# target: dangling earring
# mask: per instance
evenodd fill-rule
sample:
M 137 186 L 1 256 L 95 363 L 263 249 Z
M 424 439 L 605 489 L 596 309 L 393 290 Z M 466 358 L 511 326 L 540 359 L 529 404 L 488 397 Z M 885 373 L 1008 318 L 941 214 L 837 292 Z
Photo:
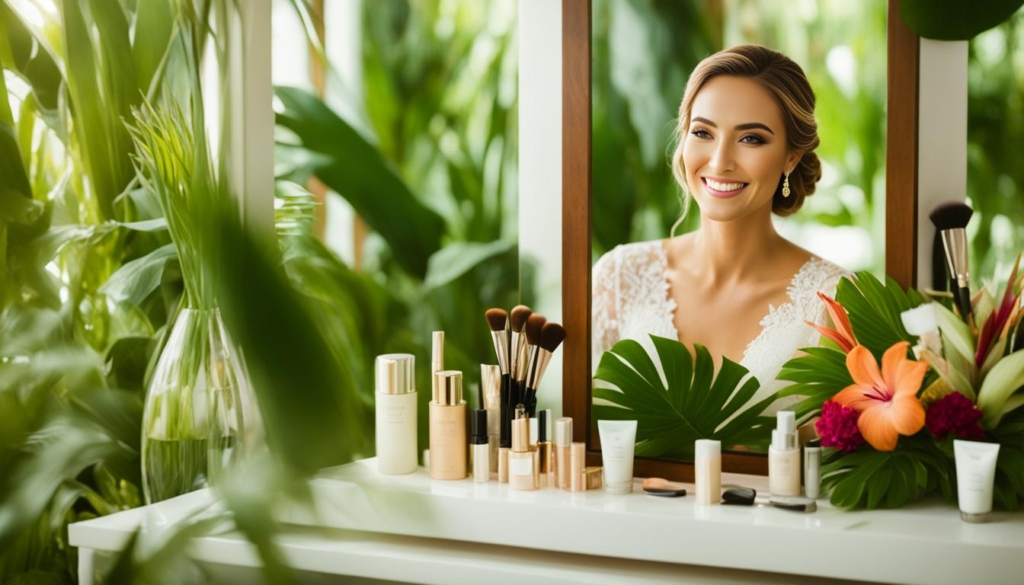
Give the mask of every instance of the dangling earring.
M 783 197 L 787 198 L 790 196 L 791 192 L 789 185 L 789 179 L 790 171 L 785 171 L 785 177 L 783 185 L 782 192 Z

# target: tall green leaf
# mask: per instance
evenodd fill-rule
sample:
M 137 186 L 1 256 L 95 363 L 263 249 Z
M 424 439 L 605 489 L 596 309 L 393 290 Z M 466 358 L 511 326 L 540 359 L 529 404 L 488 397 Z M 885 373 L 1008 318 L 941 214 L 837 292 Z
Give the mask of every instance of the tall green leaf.
M 425 277 L 430 256 L 439 249 L 445 226 L 444 221 L 439 215 L 419 202 L 405 183 L 374 147 L 351 126 L 335 114 L 316 96 L 297 88 L 277 87 L 274 91 L 284 107 L 277 115 L 277 123 L 293 132 L 306 150 L 329 157 L 320 161 L 315 170 L 317 175 L 324 183 L 343 196 L 369 225 L 386 239 L 400 265 L 411 274 L 421 279 Z
M 594 404 L 592 412 L 595 419 L 638 421 L 636 455 L 693 460 L 695 439 L 712 439 L 721 441 L 724 447 L 741 445 L 754 446 L 767 444 L 773 418 L 760 415 L 777 397 L 771 396 L 755 404 L 748 404 L 759 388 L 759 382 L 741 365 L 724 358 L 717 372 L 711 354 L 702 346 L 694 345 L 696 360 L 692 357 L 689 349 L 678 341 L 651 335 L 665 382 L 644 346 L 633 340 L 622 340 L 603 355 L 594 378 L 612 384 L 616 389 L 594 388 L 592 397 L 612 404 Z

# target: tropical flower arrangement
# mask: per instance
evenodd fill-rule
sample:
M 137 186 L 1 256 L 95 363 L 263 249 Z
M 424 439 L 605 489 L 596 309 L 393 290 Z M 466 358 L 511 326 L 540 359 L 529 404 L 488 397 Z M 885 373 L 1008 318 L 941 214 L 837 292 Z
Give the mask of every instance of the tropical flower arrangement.
M 997 299 L 985 287 L 972 297 L 972 313 L 963 317 L 942 295 L 931 297 L 913 289 L 904 292 L 891 278 L 884 284 L 867 272 L 840 281 L 835 299 L 819 293 L 831 317 L 833 328 L 813 325 L 827 341 L 785 364 L 778 378 L 794 382 L 779 395 L 805 397 L 794 406 L 801 423 L 813 421 L 826 453 L 822 471 L 823 489 L 832 489 L 831 502 L 839 507 L 897 507 L 937 490 L 950 501 L 956 494 L 952 442 L 954 438 L 1000 443 L 994 498 L 998 505 L 1015 510 L 1024 494 L 1024 407 L 1024 337 L 1021 297 L 1024 275 L 1018 276 L 1019 258 L 1001 295 Z

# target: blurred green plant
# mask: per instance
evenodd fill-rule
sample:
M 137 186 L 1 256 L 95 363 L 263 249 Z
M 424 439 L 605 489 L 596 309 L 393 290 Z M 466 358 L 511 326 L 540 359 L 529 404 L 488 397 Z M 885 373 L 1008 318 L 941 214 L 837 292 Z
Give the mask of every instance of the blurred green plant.
M 0 499 L 0 579 L 6 581 L 20 575 L 33 579 L 72 580 L 77 572 L 75 552 L 67 546 L 66 524 L 140 505 L 139 441 L 143 381 L 154 346 L 182 287 L 174 269 L 168 270 L 165 226 L 151 196 L 133 184 L 132 145 L 123 121 L 152 87 L 179 82 L 155 64 L 152 56 L 169 53 L 172 23 L 159 15 L 160 0 L 145 3 L 146 8 L 68 0 L 56 3 L 14 2 L 0 4 L 0 85 L 4 98 L 0 103 L 0 331 Z M 111 278 L 123 267 L 128 269 L 119 280 Z M 139 280 L 122 277 L 133 270 Z
M 1018 146 L 1024 138 L 1024 62 L 1021 57 L 1024 46 L 1024 10 L 1018 10 L 1009 20 L 971 40 L 969 44 L 968 60 L 968 170 L 967 197 L 975 212 L 969 226 L 971 274 L 992 275 L 1008 275 L 1017 255 L 1024 245 L 1024 169 L 1019 161 Z M 1002 283 L 992 282 L 992 290 L 998 290 Z
M 218 245 L 205 246 L 198 261 L 218 277 L 211 293 L 219 298 L 229 330 L 245 353 L 263 410 L 271 453 L 231 473 L 217 489 L 237 527 L 260 549 L 268 580 L 290 578 L 272 541 L 277 527 L 270 513 L 281 499 L 306 496 L 302 480 L 319 469 L 371 453 L 372 356 L 389 351 L 425 351 L 427 331 L 444 327 L 449 334 L 448 366 L 474 372 L 479 363 L 493 361 L 481 317 L 485 307 L 514 305 L 518 292 L 515 213 L 515 92 L 514 3 L 393 3 L 365 11 L 367 71 L 374 71 L 368 102 L 397 107 L 371 116 L 378 138 L 362 137 L 316 99 L 281 87 L 279 122 L 311 157 L 281 176 L 301 182 L 314 172 L 357 205 L 374 230 L 364 273 L 351 270 L 312 236 L 309 223 L 310 196 L 294 185 L 279 182 L 278 249 L 268 250 L 240 227 L 234 209 L 224 209 L 206 192 L 193 193 L 201 204 L 191 211 Z M 179 104 L 202 129 L 196 56 L 202 53 L 214 19 L 221 33 L 211 45 L 224 77 L 229 27 L 224 25 L 238 3 L 203 0 L 120 1 L 60 0 L 54 13 L 48 3 L 32 1 L 0 4 L 0 87 L 10 100 L 0 104 L 0 445 L 0 577 L 70 581 L 76 577 L 75 553 L 67 545 L 67 523 L 139 505 L 141 396 L 171 317 L 178 311 L 185 290 L 178 253 L 145 170 L 132 169 L 134 147 L 124 123 L 132 108 L 147 100 L 157 110 Z M 189 575 L 203 576 L 180 555 L 188 537 L 225 521 L 226 515 L 209 512 L 187 521 L 166 545 L 153 551 L 140 535 L 115 566 L 111 580 L 157 581 L 168 566 L 192 566 Z M 412 216 L 394 213 L 394 193 L 406 193 L 402 202 Z M 342 132 L 325 141 L 317 123 Z M 429 387 L 423 362 L 420 389 Z M 278 154 L 289 160 L 286 140 Z M 217 174 L 223 178 L 223 152 Z

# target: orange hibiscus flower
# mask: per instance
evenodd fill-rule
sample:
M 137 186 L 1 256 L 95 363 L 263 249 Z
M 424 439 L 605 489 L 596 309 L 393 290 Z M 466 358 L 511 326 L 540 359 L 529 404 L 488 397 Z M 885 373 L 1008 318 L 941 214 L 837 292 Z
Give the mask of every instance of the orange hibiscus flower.
M 906 359 L 909 342 L 904 341 L 895 344 L 886 351 L 882 359 L 881 371 L 869 350 L 857 344 L 847 355 L 847 366 L 854 383 L 834 396 L 833 400 L 860 413 L 857 425 L 863 436 L 871 446 L 880 451 L 892 451 L 896 446 L 899 435 L 911 435 L 919 431 L 925 425 L 925 410 L 916 396 L 928 367 L 926 363 Z

